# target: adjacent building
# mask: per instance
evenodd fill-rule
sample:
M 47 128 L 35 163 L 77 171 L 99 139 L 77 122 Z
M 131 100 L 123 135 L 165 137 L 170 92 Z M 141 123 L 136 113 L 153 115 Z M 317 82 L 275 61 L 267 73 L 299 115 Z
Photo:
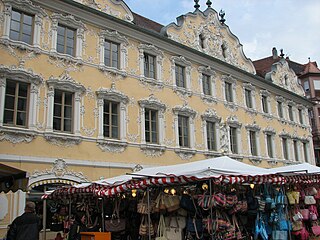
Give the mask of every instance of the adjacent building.
M 143 167 L 174 164 L 226 155 L 243 162 L 265 167 L 302 162 L 314 163 L 313 145 L 308 110 L 314 105 L 304 97 L 304 91 L 295 73 L 284 58 L 273 64 L 271 69 L 262 77 L 258 74 L 253 62 L 245 56 L 239 39 L 233 34 L 208 1 L 206 11 L 195 10 L 179 17 L 175 23 L 163 26 L 132 12 L 123 0 L 0 0 L 0 162 L 30 172 L 29 192 L 1 195 L 0 236 L 4 235 L 6 225 L 23 210 L 25 198 L 37 200 L 45 190 L 53 189 L 60 184 L 71 184 L 115 176 Z

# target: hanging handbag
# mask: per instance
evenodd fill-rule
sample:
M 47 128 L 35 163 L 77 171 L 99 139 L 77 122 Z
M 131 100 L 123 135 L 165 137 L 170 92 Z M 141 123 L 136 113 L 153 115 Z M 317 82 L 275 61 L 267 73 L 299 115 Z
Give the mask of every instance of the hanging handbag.
M 298 231 L 294 232 L 292 232 L 292 235 L 299 237 L 300 240 L 308 240 L 309 238 L 309 234 L 305 227 L 302 227 L 302 229 Z
M 302 221 L 295 221 L 293 222 L 292 223 L 292 231 L 297 232 L 295 231 L 300 231 L 302 229 L 303 225 Z
M 108 232 L 121 232 L 125 230 L 126 226 L 126 219 L 122 218 L 120 218 L 119 210 L 120 208 L 121 201 L 116 200 L 114 206 L 114 212 L 113 210 L 112 218 L 110 219 L 105 220 L 105 230 Z
M 163 210 L 166 210 L 166 207 L 164 203 L 164 194 L 161 190 L 157 197 L 155 201 L 154 213 L 155 212 L 159 212 Z
M 180 228 L 177 218 L 173 216 L 174 217 L 170 217 L 169 223 L 166 227 L 165 230 L 166 234 L 166 238 L 169 240 L 182 240 L 183 238 L 183 230 L 184 229 Z
M 180 201 L 179 196 L 175 195 L 165 194 L 164 197 L 164 202 L 166 209 L 168 212 L 172 212 L 178 210 L 180 207 Z
M 156 204 L 155 201 L 150 201 L 150 206 L 148 206 L 147 197 L 144 195 L 142 199 L 138 202 L 137 207 L 137 212 L 141 214 L 145 214 L 152 213 L 154 208 Z
M 306 195 L 311 196 L 317 195 L 317 189 L 314 187 L 309 187 L 304 190 Z
M 299 202 L 300 196 L 300 192 L 296 191 L 290 191 L 286 193 L 288 200 L 289 204 L 291 205 L 298 204 Z
M 255 239 L 258 239 L 260 237 L 264 240 L 268 240 L 268 235 L 266 229 L 265 224 L 260 213 L 258 213 L 256 218 L 254 231 L 254 235 Z
M 139 235 L 144 236 L 149 235 L 149 231 L 150 231 L 150 235 L 153 236 L 154 234 L 154 228 L 152 222 L 150 222 L 150 226 L 149 228 L 148 217 L 147 215 L 143 215 L 142 218 L 139 229 Z
M 305 195 L 304 204 L 307 205 L 311 205 L 316 204 L 316 200 L 315 200 L 314 196 L 308 196 L 310 195 L 306 196 Z
M 319 225 L 315 225 L 311 227 L 313 235 L 318 236 L 320 236 L 320 226 Z
M 193 205 L 192 197 L 190 195 L 184 194 L 181 197 L 180 202 L 180 206 L 183 210 L 184 209 L 192 215 L 196 212 L 196 208 L 194 204 Z
M 309 220 L 309 214 L 310 216 L 309 209 L 301 209 L 300 211 L 303 217 L 304 222 L 305 221 Z
M 216 207 L 222 207 L 222 208 L 226 207 L 226 195 L 222 193 L 216 193 L 211 197 L 213 197 L 212 202 L 213 200 L 213 205 Z
M 275 230 L 273 231 L 272 232 L 272 239 L 275 240 L 287 240 L 288 238 L 288 233 L 287 231 Z
M 165 223 L 163 215 L 161 213 L 158 226 L 157 231 L 157 235 L 155 239 L 156 240 L 168 240 L 168 238 L 166 236 L 165 227 Z

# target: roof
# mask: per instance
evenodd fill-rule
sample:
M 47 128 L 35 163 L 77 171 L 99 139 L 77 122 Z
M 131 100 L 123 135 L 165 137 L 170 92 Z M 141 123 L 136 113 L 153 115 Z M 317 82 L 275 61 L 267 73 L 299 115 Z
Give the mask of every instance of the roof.
M 150 30 L 155 32 L 160 33 L 161 30 L 164 26 L 156 22 L 142 16 L 138 14 L 134 13 L 133 14 L 134 18 L 133 22 L 136 23 L 134 24 L 142 28 Z
M 316 62 L 313 62 L 309 61 L 308 63 L 304 65 L 304 69 L 302 73 L 301 71 L 301 76 L 309 74 L 320 74 L 320 69 L 318 67 Z
M 257 75 L 258 75 L 264 78 L 267 73 L 271 71 L 271 68 L 273 64 L 280 61 L 281 57 L 279 57 L 279 56 L 275 58 L 273 56 L 269 56 L 271 57 L 268 57 L 254 61 L 253 60 L 253 64 L 256 70 Z M 297 76 L 301 75 L 305 68 L 305 65 L 297 63 L 293 61 L 292 62 L 289 58 L 285 58 L 288 63 L 290 68 L 295 72 Z
M 5 192 L 12 191 L 14 192 L 20 189 L 25 191 L 27 187 L 28 183 L 28 179 L 27 172 L 10 166 L 5 165 L 0 163 L 0 192 L 4 191 Z

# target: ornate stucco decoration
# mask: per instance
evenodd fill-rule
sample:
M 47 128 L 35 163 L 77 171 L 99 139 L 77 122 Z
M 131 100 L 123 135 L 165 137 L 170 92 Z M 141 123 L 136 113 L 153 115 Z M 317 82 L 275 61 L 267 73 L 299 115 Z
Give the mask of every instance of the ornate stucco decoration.
M 140 164 L 137 164 L 137 166 L 136 164 L 132 170 L 133 172 L 137 172 L 143 169 L 143 165 L 142 167 Z
M 231 126 L 234 126 L 238 128 L 241 128 L 242 125 L 239 121 L 237 116 L 235 115 L 231 115 L 233 116 L 229 116 L 226 121 L 227 124 Z
M 271 81 L 275 84 L 284 88 L 301 96 L 304 96 L 304 92 L 303 87 L 299 84 L 298 79 L 295 73 L 289 66 L 288 62 L 283 58 L 278 62 L 273 64 L 271 68 L 271 72 L 267 73 L 265 77 L 266 79 Z
M 156 158 L 156 157 L 160 157 L 165 152 L 166 148 L 165 146 L 152 144 L 145 144 L 141 146 L 141 150 L 146 156 Z
M 50 143 L 57 146 L 64 147 L 71 147 L 75 145 L 79 145 L 82 141 L 82 139 L 81 137 L 69 134 L 64 134 L 55 132 L 53 133 L 48 132 L 44 134 L 44 138 Z
M 291 138 L 292 137 L 290 133 L 289 133 L 283 129 L 279 134 L 280 137 Z
M 206 75 L 210 77 L 210 85 L 211 95 L 204 94 L 202 89 L 200 90 L 201 94 L 201 96 L 200 96 L 203 102 L 210 104 L 215 103 L 217 103 L 216 92 L 216 80 L 217 74 L 210 66 L 204 67 L 206 66 L 199 66 L 198 68 L 199 76 L 199 80 L 198 78 L 199 83 L 200 84 L 198 85 L 203 87 L 203 75 Z
M 13 129 L 2 127 L 0 129 L 0 141 L 6 141 L 16 144 L 25 142 L 26 143 L 30 143 L 36 137 L 36 133 L 35 132 L 22 129 L 15 128 Z
M 47 184 L 45 183 L 51 182 L 57 179 L 61 179 L 68 180 L 72 182 L 80 183 L 83 182 L 88 182 L 89 180 L 84 176 L 82 172 L 75 172 L 71 170 L 68 169 L 68 166 L 65 160 L 59 158 L 54 161 L 51 169 L 41 170 L 43 171 L 35 170 L 29 177 L 29 189 L 30 189 L 38 185 Z
M 133 15 L 131 11 L 124 1 L 114 0 L 73 0 L 75 1 L 90 7 L 108 14 L 112 16 L 123 20 L 128 22 L 132 22 L 134 18 L 133 19 Z
M 165 104 L 163 103 L 152 94 L 146 99 L 143 99 L 138 101 L 138 102 L 140 106 L 145 108 L 145 107 L 153 109 L 158 109 L 164 112 L 166 109 L 167 108 Z
M 129 99 L 126 95 L 119 91 L 115 88 L 115 84 L 113 83 L 110 89 L 104 88 L 99 88 L 97 92 L 96 92 L 98 99 L 107 99 L 113 101 L 120 102 L 125 104 L 129 103 Z
M 221 122 L 221 117 L 219 116 L 218 115 L 216 111 L 212 109 L 207 109 L 204 114 L 201 115 L 202 120 L 207 121 L 207 120 L 209 121 L 213 121 L 219 123 Z
M 263 133 L 268 134 L 268 133 L 271 134 L 276 134 L 276 130 L 272 127 L 271 126 L 267 126 L 263 131 Z
M 180 114 L 183 115 L 190 117 L 193 119 L 196 117 L 197 113 L 196 111 L 192 109 L 187 105 L 186 104 L 182 106 L 177 106 L 173 108 L 172 109 L 173 113 L 176 115 Z
M 261 129 L 261 127 L 255 123 L 251 124 L 247 124 L 245 127 L 247 130 L 258 131 L 262 130 Z
M 54 89 L 67 90 L 65 91 L 77 92 L 81 94 L 84 94 L 86 91 L 85 87 L 81 84 L 77 82 L 67 73 L 63 73 L 59 78 L 56 78 L 52 76 L 51 75 L 48 81 L 47 79 L 47 84 L 49 88 L 49 89 L 53 90 Z
M 181 148 L 180 149 L 176 149 L 174 150 L 179 157 L 183 160 L 189 160 L 196 154 L 196 150 Z
M 127 146 L 127 143 L 119 141 L 112 139 L 106 139 L 104 140 L 98 140 L 97 143 L 98 147 L 103 151 L 105 152 L 116 153 L 120 153 L 124 152 Z
M 262 160 L 261 158 L 255 157 L 249 157 L 249 160 L 252 164 L 256 166 L 261 164 Z
M 17 66 L 9 66 L 0 65 L 0 78 L 6 78 L 13 79 L 19 81 L 30 83 L 38 86 L 39 85 L 43 83 L 43 77 L 40 75 L 35 73 L 30 69 L 24 69 L 23 67 Z
M 164 35 L 167 36 L 171 39 L 202 52 L 226 62 L 253 74 L 255 74 L 255 69 L 251 61 L 244 55 L 242 46 L 237 37 L 232 34 L 228 26 L 220 23 L 217 12 L 211 8 L 207 8 L 204 12 L 197 10 L 192 13 L 188 13 L 177 18 L 177 23 L 171 23 L 163 28 L 160 32 Z

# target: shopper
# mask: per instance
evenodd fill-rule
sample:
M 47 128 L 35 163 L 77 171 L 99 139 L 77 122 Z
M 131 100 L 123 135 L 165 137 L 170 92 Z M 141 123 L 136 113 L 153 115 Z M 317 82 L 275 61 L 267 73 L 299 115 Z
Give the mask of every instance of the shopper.
M 41 229 L 41 221 L 39 217 L 35 214 L 35 203 L 31 202 L 27 202 L 25 208 L 25 212 L 20 216 L 15 219 L 12 223 L 8 232 L 7 240 L 39 240 L 39 233 Z
M 69 236 L 69 240 L 81 240 L 81 232 L 87 232 L 87 228 L 85 224 L 85 215 L 83 214 L 81 214 L 77 216 L 74 223 L 72 225 L 70 229 Z

